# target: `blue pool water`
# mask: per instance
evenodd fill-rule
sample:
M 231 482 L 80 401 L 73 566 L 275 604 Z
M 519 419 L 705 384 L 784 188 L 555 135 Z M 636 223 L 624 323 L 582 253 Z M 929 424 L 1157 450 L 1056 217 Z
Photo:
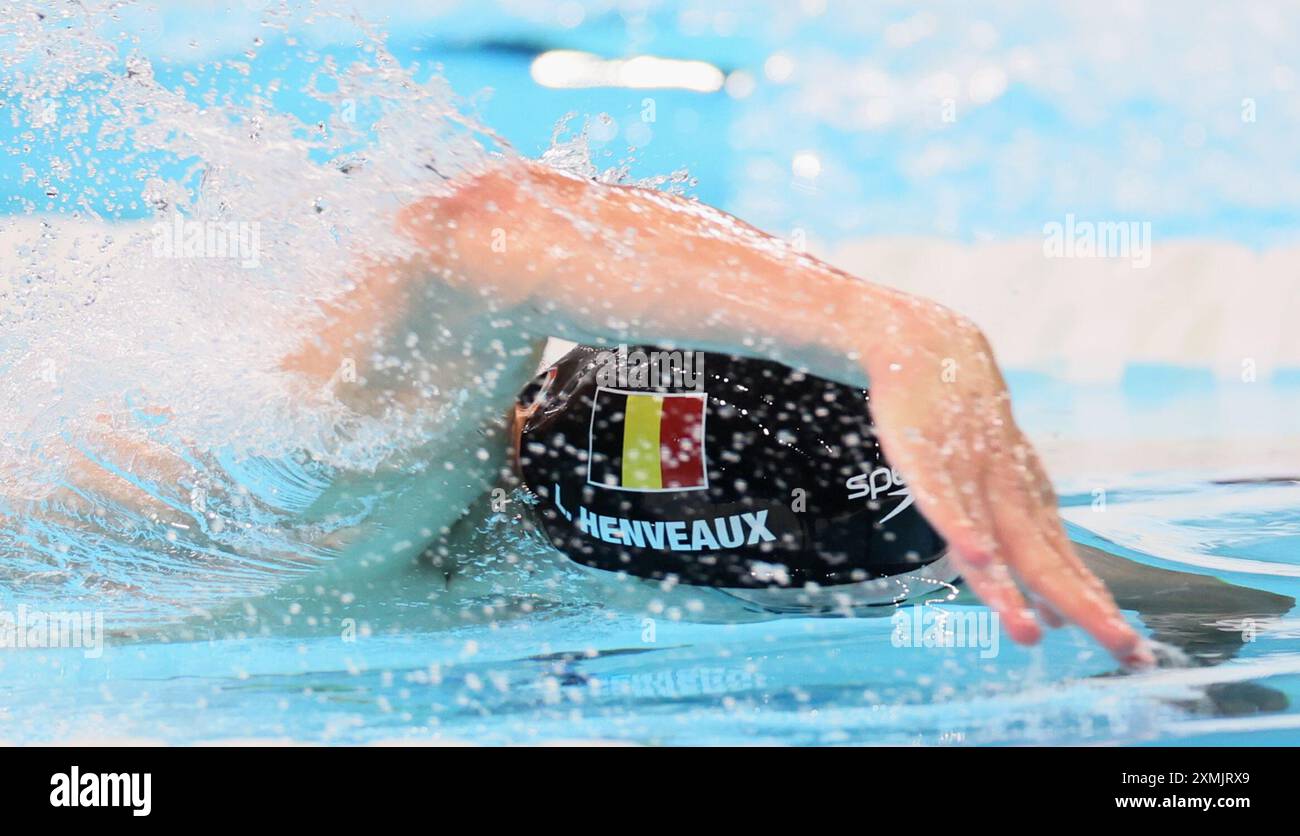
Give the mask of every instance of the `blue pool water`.
M 184 743 L 232 738 L 354 743 L 379 741 L 521 743 L 572 739 L 650 743 L 808 744 L 812 743 L 973 744 L 1073 743 L 1288 744 L 1300 743 L 1300 652 L 1294 618 L 1264 628 L 1233 662 L 1217 667 L 1168 670 L 1121 678 L 1103 677 L 1113 666 L 1075 631 L 1053 633 L 1037 650 L 1003 645 L 991 660 L 970 649 L 907 649 L 892 646 L 890 619 L 803 619 L 730 626 L 659 622 L 654 643 L 645 642 L 643 616 L 609 611 L 597 604 L 573 602 L 513 623 L 359 639 L 270 637 L 181 644 L 112 646 L 100 660 L 84 660 L 77 652 L 9 654 L 4 665 L 4 728 L 11 741 L 145 739 Z M 1287 508 L 1260 513 L 1277 539 L 1257 535 L 1255 524 L 1213 516 L 1216 495 L 1249 487 L 1182 492 L 1195 525 L 1211 540 L 1234 541 L 1233 555 L 1291 569 L 1291 577 L 1240 578 L 1295 595 L 1300 521 L 1292 485 Z M 1284 711 L 1246 717 L 1218 718 L 1200 695 L 1209 684 L 1251 681 L 1285 694 L 1292 704 Z
M 830 245 L 885 236 L 923 236 L 975 245 L 1030 238 L 1064 214 L 1153 221 L 1161 239 L 1256 250 L 1295 243 L 1300 226 L 1300 181 L 1291 160 L 1299 117 L 1290 55 L 1300 18 L 1282 10 L 1187 16 L 1178 4 L 1088 4 L 1088 10 L 1023 10 L 996 3 L 977 16 L 955 4 L 775 3 L 757 15 L 752 4 L 650 3 L 623 12 L 601 3 L 448 4 L 439 14 L 368 2 L 389 37 L 385 56 L 346 19 L 277 18 L 252 2 L 123 9 L 120 22 L 97 21 L 112 49 L 65 35 L 7 50 L 0 96 L 0 221 L 28 236 L 0 278 L 0 464 L 37 470 L 78 409 L 111 392 L 138 419 L 151 399 L 197 389 L 184 406 L 208 419 L 208 453 L 229 459 L 252 495 L 282 485 L 234 455 L 296 441 L 259 417 L 276 392 L 251 370 L 280 338 L 240 317 L 257 308 L 284 313 L 330 289 L 371 208 L 436 162 L 459 162 L 464 145 L 514 148 L 530 157 L 576 145 L 607 179 L 671 178 L 691 194 L 783 235 L 799 229 Z M 111 623 L 102 656 L 75 649 L 0 649 L 0 742 L 219 741 L 522 743 L 568 740 L 677 744 L 1300 744 L 1300 620 L 1291 611 L 1254 623 L 1207 617 L 1204 630 L 1245 637 L 1219 665 L 1180 664 L 1126 677 L 1078 630 L 1053 631 L 1040 646 L 902 647 L 894 618 L 795 618 L 732 624 L 704 623 L 672 608 L 609 606 L 585 577 L 550 557 L 526 578 L 502 553 L 484 552 L 476 569 L 499 585 L 454 613 L 430 613 L 428 575 L 414 571 L 389 584 L 381 601 L 349 602 L 348 587 L 294 570 L 275 592 L 278 565 L 211 566 L 166 538 L 120 553 L 75 551 L 94 571 L 66 572 L 74 539 L 14 524 L 0 529 L 0 608 L 110 607 L 129 599 L 147 630 Z M 1154 361 L 1130 362 L 1111 380 L 1081 381 L 1023 367 L 1008 370 L 1020 422 L 1059 467 L 1063 511 L 1075 539 L 1155 568 L 1190 572 L 1293 598 L 1300 594 L 1300 461 L 1294 460 L 1300 354 L 1279 359 L 1250 380 L 1223 376 L 1260 347 L 1248 342 L 1217 362 L 1174 362 L 1153 322 Z M 206 264 L 158 277 L 157 262 L 94 259 L 174 207 L 262 222 L 266 270 L 249 274 Z M 551 48 L 709 60 L 734 80 L 726 91 L 543 88 L 529 77 L 531 59 Z M 335 182 L 344 160 L 380 167 L 357 193 Z M 1173 301 L 1211 315 L 1233 300 L 1188 295 Z M 946 603 L 951 618 L 989 617 L 984 607 Z M 447 126 L 448 93 L 474 126 Z M 202 351 L 177 355 L 170 346 L 193 334 Z M 961 117 L 950 124 L 937 115 L 951 95 Z M 245 416 L 223 409 L 238 396 L 252 403 Z M 57 394 L 35 385 L 48 365 Z M 136 99 L 132 77 L 158 82 Z M 1242 119 L 1245 98 L 1259 109 L 1259 122 Z M 96 72 L 116 78 L 107 97 Z
M 433 629 L 406 626 L 400 612 L 428 607 L 429 576 L 412 572 L 386 607 L 361 616 L 366 628 L 346 639 L 335 626 L 313 630 L 303 620 L 264 618 L 241 629 L 197 627 L 207 638 L 161 642 L 110 637 L 102 658 L 89 658 L 80 650 L 6 652 L 0 656 L 0 727 L 9 741 L 146 740 L 186 743 L 233 739 L 258 741 L 527 743 L 566 740 L 649 743 L 809 744 L 1019 744 L 1031 743 L 1300 744 L 1300 623 L 1292 613 L 1258 624 L 1232 660 L 1211 667 L 1182 666 L 1117 678 L 1107 656 L 1075 629 L 1052 632 L 1040 646 L 899 647 L 892 618 L 799 618 L 743 624 L 694 623 L 666 612 L 618 610 L 592 598 L 592 590 L 557 568 L 561 581 L 548 594 L 545 583 L 504 580 L 498 591 L 463 607 L 476 612 L 489 605 L 502 613 L 526 602 L 531 613 Z M 1064 494 L 1062 504 L 1074 538 L 1152 566 L 1215 575 L 1233 583 L 1295 597 L 1300 590 L 1300 480 L 1212 485 L 1202 481 L 1112 488 L 1100 513 L 1091 489 Z M 1287 700 L 1285 707 L 1237 716 L 1206 697 L 1210 691 L 1249 682 Z M 1029 391 L 1019 399 L 1027 425 L 1052 404 Z M 945 605 L 953 613 L 986 612 L 982 607 Z

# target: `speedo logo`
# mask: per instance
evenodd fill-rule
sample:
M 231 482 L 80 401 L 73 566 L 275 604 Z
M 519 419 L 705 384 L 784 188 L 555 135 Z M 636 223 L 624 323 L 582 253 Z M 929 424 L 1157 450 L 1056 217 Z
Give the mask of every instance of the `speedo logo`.
M 849 491 L 848 499 L 867 497 L 872 501 L 878 501 L 881 496 L 894 497 L 902 497 L 903 501 L 878 522 L 883 524 L 913 504 L 914 499 L 904 481 L 895 469 L 888 467 L 880 467 L 868 472 L 849 477 L 845 484 Z
M 588 535 L 612 544 L 676 551 L 699 551 L 732 548 L 777 540 L 766 526 L 767 510 L 689 521 L 649 521 L 607 516 L 591 512 L 585 507 L 579 507 L 576 526 Z

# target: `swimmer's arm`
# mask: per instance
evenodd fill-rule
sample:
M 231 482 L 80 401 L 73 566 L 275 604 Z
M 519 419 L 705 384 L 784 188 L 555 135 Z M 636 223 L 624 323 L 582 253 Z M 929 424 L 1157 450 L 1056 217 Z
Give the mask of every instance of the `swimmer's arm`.
M 971 322 L 936 304 L 872 284 L 823 264 L 725 213 L 661 192 L 605 185 L 562 175 L 532 163 L 511 163 L 458 184 L 452 194 L 407 207 L 398 223 L 419 245 L 423 257 L 400 267 L 380 267 L 359 285 L 363 300 L 293 363 L 320 376 L 337 367 L 337 343 L 404 314 L 404 300 L 434 282 L 459 298 L 490 300 L 495 323 L 477 342 L 559 336 L 587 342 L 634 341 L 722 350 L 779 360 L 831 379 L 870 385 L 879 434 L 889 458 L 905 473 L 925 515 L 955 548 L 957 563 L 971 588 L 999 612 L 1012 638 L 1032 644 L 1041 630 L 1016 581 L 1027 587 L 1045 621 L 1056 625 L 1064 617 L 1082 626 L 1120 659 L 1137 663 L 1150 658 L 1104 588 L 1070 549 L 1056 512 L 1055 497 L 1036 455 L 1013 421 L 1006 389 L 985 338 Z M 499 393 L 503 410 L 524 380 L 502 379 Z

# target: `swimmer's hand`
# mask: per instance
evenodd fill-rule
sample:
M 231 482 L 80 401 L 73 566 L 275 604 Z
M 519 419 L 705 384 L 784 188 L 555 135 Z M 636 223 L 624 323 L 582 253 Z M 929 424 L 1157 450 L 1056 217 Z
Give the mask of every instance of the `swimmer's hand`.
M 1013 421 L 1006 388 L 984 337 L 970 322 L 932 303 L 847 275 L 725 213 L 664 192 L 604 184 L 559 173 L 537 164 L 517 160 L 458 182 L 453 192 L 408 207 L 397 221 L 428 258 L 417 274 L 491 301 L 496 331 L 468 336 L 463 345 L 558 335 L 586 343 L 623 341 L 677 345 L 768 357 L 828 378 L 871 386 L 871 405 L 887 455 L 908 479 L 924 515 L 953 546 L 955 559 L 971 588 L 999 613 L 1011 637 L 1032 644 L 1042 632 L 1017 583 L 1026 587 L 1044 621 L 1055 626 L 1067 619 L 1084 628 L 1125 664 L 1140 665 L 1149 657 L 1136 632 L 1124 622 L 1108 592 L 1072 551 L 1057 514 L 1055 497 L 1037 456 Z M 497 377 L 503 410 L 526 380 Z
M 1036 453 L 1013 419 L 1008 392 L 985 337 L 972 323 L 935 304 L 911 298 L 896 307 L 894 335 L 867 355 L 873 413 L 887 457 L 905 476 L 922 512 L 950 543 L 957 566 L 972 590 L 998 613 L 1009 635 L 1019 643 L 1036 644 L 1042 631 L 1019 586 L 1026 588 L 1043 622 L 1059 627 L 1067 620 L 1083 628 L 1128 667 L 1147 667 L 1155 662 L 1150 650 L 1121 616 L 1111 594 L 1076 554 L 1059 521 L 1056 495 Z

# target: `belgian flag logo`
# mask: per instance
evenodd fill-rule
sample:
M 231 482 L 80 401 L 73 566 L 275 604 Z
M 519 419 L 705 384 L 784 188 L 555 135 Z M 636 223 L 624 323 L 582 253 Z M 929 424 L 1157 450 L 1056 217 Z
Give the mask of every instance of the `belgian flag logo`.
M 602 487 L 627 491 L 656 492 L 703 489 L 708 488 L 704 444 L 704 431 L 707 397 L 706 393 L 654 393 L 632 392 L 601 387 L 596 391 L 589 437 L 588 482 Z

